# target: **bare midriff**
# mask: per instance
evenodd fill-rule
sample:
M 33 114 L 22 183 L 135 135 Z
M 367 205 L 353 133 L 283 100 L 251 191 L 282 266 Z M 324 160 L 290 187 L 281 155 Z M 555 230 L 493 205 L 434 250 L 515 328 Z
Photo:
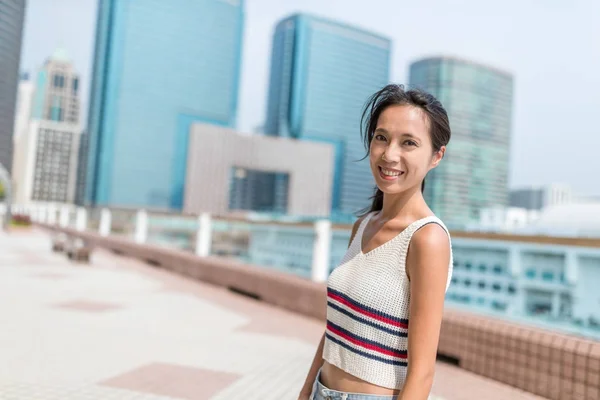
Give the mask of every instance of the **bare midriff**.
M 400 389 L 391 389 L 375 385 L 360 379 L 325 361 L 324 362 L 321 370 L 320 383 L 330 389 L 343 392 L 376 395 L 395 395 L 400 393 Z

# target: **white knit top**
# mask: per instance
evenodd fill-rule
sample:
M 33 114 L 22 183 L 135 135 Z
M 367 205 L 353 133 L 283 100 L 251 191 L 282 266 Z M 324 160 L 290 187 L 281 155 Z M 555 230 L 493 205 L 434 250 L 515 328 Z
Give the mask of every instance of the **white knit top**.
M 410 286 L 405 270 L 405 263 L 407 252 L 412 235 L 423 226 L 430 223 L 437 223 L 448 232 L 444 224 L 436 217 L 429 217 L 415 221 L 393 239 L 367 253 L 363 253 L 361 247 L 364 228 L 374 213 L 370 213 L 361 223 L 341 263 L 331 274 L 328 281 L 327 325 L 323 353 L 324 360 L 354 376 L 378 386 L 395 389 L 401 389 L 405 383 L 408 361 L 407 353 L 408 335 Z M 451 253 L 447 289 L 452 275 L 452 251 Z

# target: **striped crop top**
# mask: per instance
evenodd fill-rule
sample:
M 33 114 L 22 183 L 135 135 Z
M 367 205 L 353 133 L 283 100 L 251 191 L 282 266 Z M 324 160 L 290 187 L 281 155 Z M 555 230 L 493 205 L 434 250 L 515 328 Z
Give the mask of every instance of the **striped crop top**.
M 375 385 L 395 389 L 401 389 L 405 382 L 408 363 L 407 354 L 410 292 L 409 281 L 405 271 L 405 260 L 412 235 L 423 226 L 430 223 L 437 223 L 449 232 L 441 220 L 433 216 L 415 221 L 394 238 L 369 252 L 363 253 L 361 247 L 363 232 L 373 213 L 370 213 L 361 223 L 341 263 L 331 274 L 328 280 L 327 297 L 327 323 L 323 353 L 323 359 L 350 374 Z M 447 290 L 452 274 L 452 251 L 448 277 Z

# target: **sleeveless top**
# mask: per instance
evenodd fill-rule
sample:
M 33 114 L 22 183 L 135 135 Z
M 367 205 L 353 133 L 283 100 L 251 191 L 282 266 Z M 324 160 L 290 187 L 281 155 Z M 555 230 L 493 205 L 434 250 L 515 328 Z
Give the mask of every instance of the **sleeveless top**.
M 361 250 L 364 228 L 374 213 L 370 213 L 361 223 L 348 249 L 339 266 L 333 270 L 328 280 L 327 295 L 327 323 L 323 353 L 323 359 L 350 374 L 375 385 L 393 389 L 401 389 L 405 382 L 408 363 L 407 351 L 408 337 L 410 288 L 408 278 L 405 271 L 405 261 L 410 241 L 414 233 L 426 224 L 433 223 L 440 224 L 449 235 L 448 230 L 440 219 L 433 216 L 415 221 L 391 240 L 366 253 Z M 446 291 L 450 283 L 452 272 L 452 249 L 451 251 Z

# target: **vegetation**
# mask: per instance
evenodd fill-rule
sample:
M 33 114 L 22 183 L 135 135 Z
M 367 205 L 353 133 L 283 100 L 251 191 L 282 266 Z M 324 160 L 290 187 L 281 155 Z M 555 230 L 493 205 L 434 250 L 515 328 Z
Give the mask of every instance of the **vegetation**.
M 27 215 L 16 214 L 12 216 L 10 224 L 14 226 L 30 226 L 31 224 L 31 220 L 29 216 Z

